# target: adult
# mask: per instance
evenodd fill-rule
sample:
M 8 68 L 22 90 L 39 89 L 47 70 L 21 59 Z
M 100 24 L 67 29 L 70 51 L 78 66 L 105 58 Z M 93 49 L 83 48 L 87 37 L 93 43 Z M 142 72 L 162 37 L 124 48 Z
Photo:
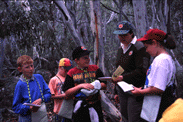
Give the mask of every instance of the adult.
M 114 84 L 120 81 L 124 81 L 136 87 L 140 87 L 144 86 L 145 82 L 146 72 L 149 66 L 150 62 L 150 56 L 146 51 L 144 46 L 142 42 L 137 42 L 137 39 L 135 35 L 134 37 L 134 30 L 133 26 L 130 22 L 126 21 L 123 21 L 117 24 L 117 28 L 113 33 L 118 35 L 118 37 L 121 43 L 120 47 L 117 52 L 117 54 L 116 67 L 121 66 L 124 70 L 124 71 L 118 78 L 114 80 Z M 120 109 L 122 116 L 130 122 L 140 122 L 144 121 L 140 118 L 141 107 L 142 108 L 143 97 L 136 97 L 130 94 L 125 93 L 118 85 L 116 87 L 119 98 L 120 105 Z

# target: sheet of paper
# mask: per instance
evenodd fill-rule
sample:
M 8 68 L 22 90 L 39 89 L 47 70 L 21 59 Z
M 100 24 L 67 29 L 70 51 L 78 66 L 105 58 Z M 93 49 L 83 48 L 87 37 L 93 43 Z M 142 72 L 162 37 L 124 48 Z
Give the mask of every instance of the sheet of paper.
M 121 81 L 117 83 L 121 88 L 124 92 L 128 92 L 129 91 L 134 90 L 133 85 L 131 84 L 129 84 L 124 81 Z
M 41 105 L 38 105 L 30 103 L 25 103 L 22 105 L 32 106 L 41 107 Z
M 114 80 L 124 72 L 124 69 L 119 65 L 115 72 L 113 73 L 112 78 Z

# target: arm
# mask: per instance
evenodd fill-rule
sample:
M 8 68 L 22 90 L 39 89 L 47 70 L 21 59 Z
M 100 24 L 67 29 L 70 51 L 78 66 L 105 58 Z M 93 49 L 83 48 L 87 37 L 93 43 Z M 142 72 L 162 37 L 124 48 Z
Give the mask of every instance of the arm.
M 42 76 L 40 74 L 40 79 L 43 86 L 43 91 L 44 99 L 45 101 L 43 102 L 47 102 L 46 103 L 50 101 L 51 96 L 50 89 L 49 90 L 48 86 Z M 42 97 L 40 98 L 42 99 Z M 37 78 L 37 80 L 38 80 L 38 79 Z M 44 100 L 42 100 L 42 101 L 43 101 Z
M 67 98 L 68 99 L 70 99 L 74 97 L 75 93 L 77 93 L 80 89 L 84 88 L 85 89 L 89 89 L 87 90 L 91 89 L 94 89 L 94 86 L 89 83 L 83 83 L 75 86 L 74 83 L 73 78 L 68 75 L 67 74 L 64 85 L 63 86 L 63 91 L 64 91 Z
M 64 94 L 66 93 L 58 95 L 52 94 L 51 98 L 54 99 L 65 99 L 66 95 Z
M 144 47 L 142 48 L 141 49 L 137 51 L 137 53 L 135 57 L 135 63 L 136 69 L 130 72 L 126 73 L 125 72 L 122 76 L 124 77 L 122 78 L 125 82 L 126 81 L 130 84 L 132 84 L 137 87 L 142 86 L 144 85 L 145 81 L 146 73 L 148 68 L 150 64 L 150 57 L 148 53 L 146 51 Z
M 129 62 L 125 62 L 123 63 L 120 58 L 122 51 L 121 47 L 118 51 L 117 56 L 117 61 L 116 66 L 117 68 L 119 64 L 120 66 L 122 62 L 124 66 L 123 68 L 125 69 L 124 73 L 120 76 L 118 76 L 120 77 L 113 82 L 123 81 L 122 80 L 130 84 L 132 84 L 137 87 L 139 87 L 143 86 L 145 82 L 146 72 L 149 66 L 150 62 L 149 59 L 150 61 L 150 55 L 148 54 L 143 46 L 142 44 L 142 46 L 139 50 L 135 49 L 133 51 L 133 55 L 132 53 L 133 58 L 131 57 L 130 56 L 128 61 Z M 132 61 L 132 63 L 136 63 L 134 65 L 130 65 L 130 61 Z M 131 66 L 130 70 L 127 66 L 129 65 Z M 136 69 L 132 70 L 132 68 L 133 67 Z
M 23 115 L 27 115 L 30 111 L 30 107 L 25 105 L 24 106 L 22 102 L 24 99 L 21 94 L 23 90 L 21 88 L 21 84 L 22 83 L 18 82 L 15 88 L 14 95 L 13 103 L 12 108 L 15 113 Z
M 96 72 L 96 76 L 97 78 L 100 77 L 104 77 L 103 72 L 98 68 Z M 107 85 L 107 81 L 100 81 L 101 83 L 101 88 L 102 90 L 106 90 Z
M 51 80 L 49 82 L 49 86 L 51 94 L 51 98 L 54 99 L 64 99 L 65 98 L 65 94 L 55 95 L 56 94 L 55 90 L 58 88 L 56 88 L 57 84 L 56 86 L 56 80 L 54 76 L 52 79 L 51 77 Z
M 143 89 L 135 87 L 134 86 L 134 90 L 130 91 L 136 96 L 140 96 L 147 95 L 159 95 L 163 94 L 163 90 L 161 90 L 153 86 L 150 86 L 150 87 Z
M 67 90 L 65 93 L 66 97 L 70 98 L 74 97 L 75 93 L 76 93 L 81 89 L 86 89 L 91 90 L 89 89 L 94 89 L 94 86 L 89 83 L 84 83 L 80 84 Z

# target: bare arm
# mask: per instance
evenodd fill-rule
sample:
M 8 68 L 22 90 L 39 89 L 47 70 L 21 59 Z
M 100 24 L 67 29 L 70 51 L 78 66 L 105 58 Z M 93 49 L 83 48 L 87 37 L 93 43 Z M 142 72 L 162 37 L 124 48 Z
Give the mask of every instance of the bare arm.
M 56 95 L 52 94 L 51 98 L 54 99 L 65 99 L 66 96 L 65 93 L 64 94 Z
M 163 90 L 161 90 L 153 86 L 151 86 L 149 87 L 144 89 L 140 88 L 134 87 L 134 90 L 130 91 L 136 96 L 149 95 L 161 95 L 163 92 Z
M 106 90 L 107 85 L 105 83 L 101 83 L 101 88 L 102 90 Z
M 80 84 L 67 90 L 65 93 L 66 97 L 68 97 L 68 99 L 72 98 L 75 94 L 77 92 L 81 89 L 86 89 L 91 90 L 89 89 L 94 89 L 94 86 L 89 83 L 83 83 L 81 84 Z

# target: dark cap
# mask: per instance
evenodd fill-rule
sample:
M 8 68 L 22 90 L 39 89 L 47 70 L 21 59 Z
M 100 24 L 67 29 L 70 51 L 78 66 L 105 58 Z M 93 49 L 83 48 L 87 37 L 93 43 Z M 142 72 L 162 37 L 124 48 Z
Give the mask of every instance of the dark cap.
M 117 29 L 112 33 L 117 34 L 119 35 L 120 34 L 127 34 L 130 30 L 134 30 L 134 28 L 132 24 L 130 22 L 126 21 L 123 21 L 117 24 Z
M 75 48 L 72 54 L 73 60 L 76 60 L 74 59 L 79 58 L 86 55 L 90 55 L 88 54 L 92 51 L 88 51 L 85 47 L 81 46 L 80 46 L 76 48 Z
M 151 29 L 147 31 L 145 35 L 141 38 L 136 41 L 144 41 L 154 39 L 158 41 L 163 41 L 165 39 L 166 35 L 167 34 L 163 31 L 158 29 Z

